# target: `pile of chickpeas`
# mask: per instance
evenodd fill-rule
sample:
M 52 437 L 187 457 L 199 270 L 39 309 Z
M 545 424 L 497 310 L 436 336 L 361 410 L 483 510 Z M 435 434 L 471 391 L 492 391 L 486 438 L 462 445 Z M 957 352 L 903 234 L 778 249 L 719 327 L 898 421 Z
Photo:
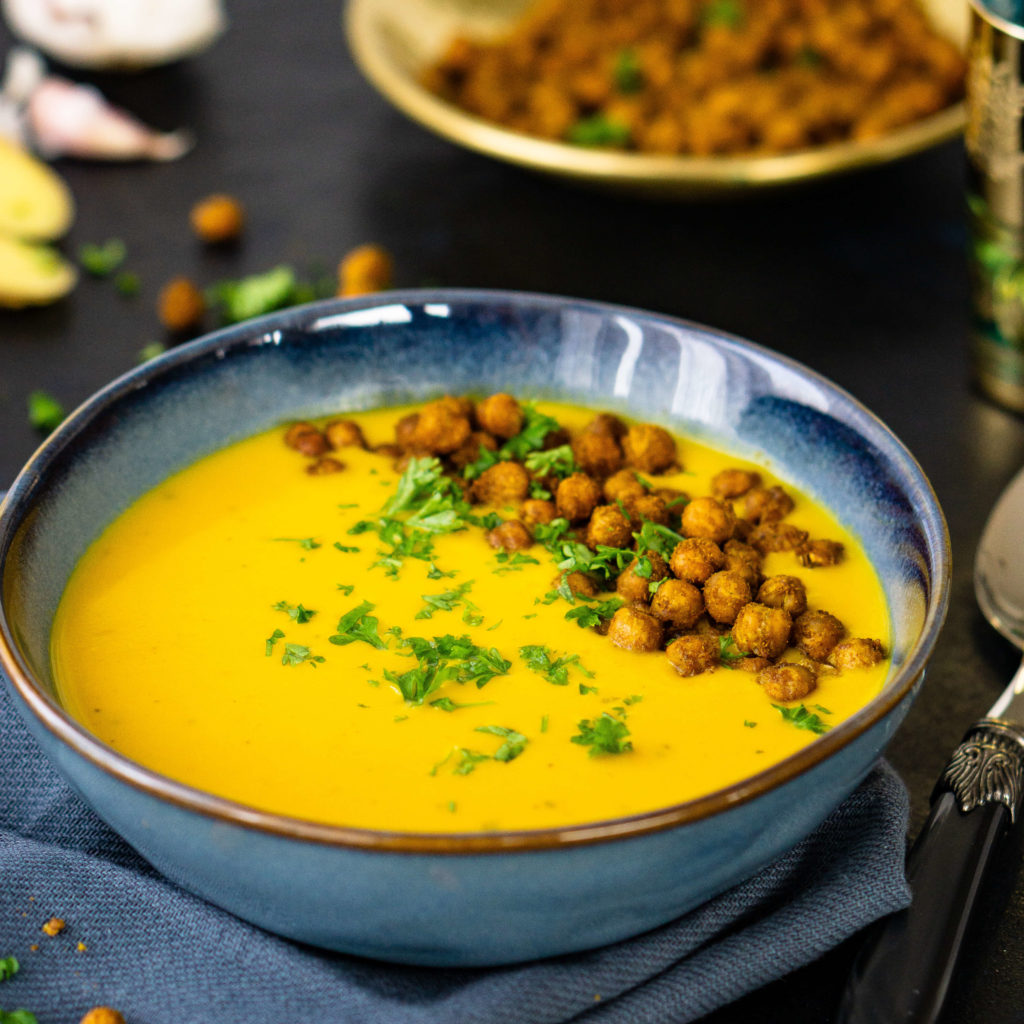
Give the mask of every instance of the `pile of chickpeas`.
M 546 139 L 654 153 L 698 155 L 786 153 L 849 139 L 872 139 L 958 102 L 963 92 L 964 58 L 954 44 L 933 30 L 916 0 L 540 0 L 505 37 L 489 41 L 457 37 L 422 77 L 425 87 L 470 113 L 516 131 Z
M 560 427 L 547 433 L 545 448 L 569 444 L 577 469 L 565 478 L 539 477 L 516 459 L 500 460 L 467 482 L 463 470 L 522 431 L 526 417 L 519 401 L 501 392 L 477 402 L 447 395 L 397 420 L 394 442 L 375 447 L 402 469 L 412 457 L 437 456 L 471 503 L 516 513 L 485 533 L 490 547 L 514 553 L 534 546 L 536 529 L 561 517 L 571 525 L 573 538 L 595 550 L 600 546 L 630 550 L 633 557 L 616 579 L 615 590 L 623 603 L 600 629 L 619 648 L 643 652 L 662 651 L 682 677 L 711 671 L 723 663 L 754 674 L 770 699 L 792 702 L 814 691 L 819 675 L 877 664 L 887 655 L 878 639 L 849 637 L 842 622 L 825 610 L 809 608 L 804 582 L 794 574 L 764 574 L 764 558 L 770 552 L 792 552 L 795 568 L 816 569 L 838 564 L 845 555 L 840 542 L 813 537 L 786 519 L 795 502 L 781 486 L 765 486 L 757 472 L 740 468 L 725 468 L 712 479 L 712 494 L 695 496 L 659 484 L 658 477 L 681 470 L 675 438 L 658 424 L 628 424 L 611 414 L 598 414 L 573 436 Z M 316 475 L 342 470 L 338 452 L 349 445 L 368 447 L 361 430 L 352 420 L 333 420 L 322 428 L 306 422 L 290 425 L 284 441 L 310 458 L 306 471 Z M 667 560 L 656 550 L 639 550 L 635 536 L 647 520 L 682 535 Z M 601 595 L 601 581 L 577 570 L 556 578 L 551 584 L 585 600 Z M 529 497 L 538 485 L 552 498 Z

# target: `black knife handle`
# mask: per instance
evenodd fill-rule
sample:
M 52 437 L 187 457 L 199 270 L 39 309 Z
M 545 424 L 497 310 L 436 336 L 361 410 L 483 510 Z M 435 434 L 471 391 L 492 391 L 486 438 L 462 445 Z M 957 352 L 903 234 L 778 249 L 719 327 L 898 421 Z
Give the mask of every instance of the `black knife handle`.
M 1003 721 L 984 719 L 971 728 L 950 761 L 934 793 L 930 814 L 907 859 L 907 878 L 912 894 L 912 906 L 879 922 L 854 964 L 840 1007 L 837 1024 L 930 1024 L 938 1019 L 963 942 L 976 894 L 998 839 L 1017 818 L 1024 789 L 1024 735 Z

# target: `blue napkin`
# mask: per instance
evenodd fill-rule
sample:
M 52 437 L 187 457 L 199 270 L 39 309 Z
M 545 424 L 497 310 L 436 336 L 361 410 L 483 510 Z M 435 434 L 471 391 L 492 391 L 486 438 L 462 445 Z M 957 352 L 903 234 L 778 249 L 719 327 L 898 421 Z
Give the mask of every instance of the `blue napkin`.
M 50 765 L 22 726 L 4 680 L 0 677 L 0 958 L 16 956 L 21 970 L 0 985 L 0 1008 L 32 1010 L 40 1024 L 76 1024 L 88 1008 L 100 1004 L 120 1009 L 130 1024 L 276 1024 L 289 1021 L 317 1024 L 533 1024 L 692 1021 L 814 959 L 872 921 L 909 904 L 903 868 L 908 802 L 904 785 L 883 761 L 814 834 L 758 875 L 672 923 L 634 939 L 594 951 L 522 965 L 488 969 L 433 969 L 388 965 L 312 949 L 272 936 L 185 892 L 163 879 L 85 806 Z M 65 930 L 50 938 L 40 929 L 52 915 L 66 920 Z

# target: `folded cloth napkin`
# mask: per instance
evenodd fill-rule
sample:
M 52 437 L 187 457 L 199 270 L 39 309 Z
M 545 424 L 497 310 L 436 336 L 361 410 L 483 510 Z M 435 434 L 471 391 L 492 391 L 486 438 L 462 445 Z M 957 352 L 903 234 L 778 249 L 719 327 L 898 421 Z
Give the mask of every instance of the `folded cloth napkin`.
M 814 959 L 873 920 L 910 902 L 903 869 L 908 800 L 903 784 L 884 761 L 814 833 L 761 873 L 676 921 L 634 939 L 586 953 L 493 969 L 434 969 L 389 965 L 317 950 L 274 937 L 185 892 L 162 878 L 83 804 L 41 754 L 16 714 L 6 682 L 0 677 L 0 959 L 15 955 L 21 970 L 0 985 L 0 1009 L 33 1011 L 40 1024 L 76 1024 L 89 1007 L 106 1004 L 120 1010 L 130 1024 L 280 1024 L 285 1020 L 329 1024 L 558 1024 L 569 1021 L 592 1024 L 692 1021 Z M 65 929 L 51 938 L 41 928 L 53 915 L 66 921 Z

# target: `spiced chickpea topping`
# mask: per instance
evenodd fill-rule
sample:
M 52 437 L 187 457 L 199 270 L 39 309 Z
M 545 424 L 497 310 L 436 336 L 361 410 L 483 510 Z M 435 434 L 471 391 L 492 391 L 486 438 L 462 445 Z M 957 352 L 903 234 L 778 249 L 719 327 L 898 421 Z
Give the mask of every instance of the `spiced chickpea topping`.
M 471 485 L 471 494 L 477 502 L 494 506 L 501 506 L 518 503 L 524 500 L 529 493 L 530 479 L 528 471 L 519 463 L 512 461 L 504 461 L 487 468 Z
M 704 537 L 721 545 L 733 536 L 735 516 L 730 506 L 710 496 L 703 496 L 692 499 L 683 509 L 681 515 L 681 530 L 684 535 L 690 537 Z
M 124 1016 L 119 1011 L 107 1006 L 98 1006 L 89 1010 L 81 1019 L 80 1024 L 126 1024 Z
M 671 435 L 663 428 L 652 424 L 639 424 L 630 427 L 622 439 L 622 445 L 627 464 L 642 471 L 656 474 L 665 472 L 677 464 L 677 455 L 675 442 Z
M 707 635 L 689 635 L 676 638 L 666 648 L 667 659 L 681 676 L 690 677 L 712 670 L 720 664 L 720 645 L 715 637 Z
M 851 638 L 837 642 L 828 655 L 828 663 L 840 671 L 869 667 L 878 663 L 885 659 L 886 655 L 885 649 L 881 642 L 875 639 L 861 638 Z
M 612 435 L 596 433 L 582 433 L 572 440 L 571 446 L 575 460 L 582 470 L 589 475 L 602 480 L 618 472 L 623 465 L 623 452 L 617 441 Z
M 599 483 L 591 477 L 583 473 L 573 473 L 559 483 L 555 496 L 557 513 L 571 522 L 579 522 L 588 518 L 601 501 L 602 491 Z
M 663 623 L 649 613 L 635 606 L 624 606 L 616 611 L 609 622 L 607 636 L 611 642 L 622 649 L 640 651 L 654 651 L 660 648 L 663 636 Z
M 816 661 L 825 661 L 836 645 L 845 636 L 845 627 L 840 620 L 826 611 L 817 609 L 807 611 L 796 617 L 793 623 L 793 640 L 800 650 Z
M 232 196 L 225 194 L 213 194 L 196 203 L 190 211 L 190 223 L 197 237 L 204 242 L 214 244 L 236 241 L 243 232 L 245 221 L 245 214 L 241 203 Z
M 840 542 L 824 539 L 808 540 L 796 548 L 796 555 L 800 564 L 809 568 L 837 565 L 842 559 L 845 550 Z
M 817 687 L 817 681 L 813 672 L 805 666 L 787 662 L 780 662 L 763 669 L 757 676 L 757 681 L 763 688 L 767 696 L 776 701 L 786 702 L 803 699 Z
M 328 441 L 324 434 L 314 425 L 304 421 L 300 421 L 291 425 L 285 432 L 284 441 L 286 445 L 309 457 L 317 457 L 325 454 L 329 449 Z
M 513 437 L 521 431 L 524 423 L 524 414 L 520 403 L 511 395 L 504 393 L 497 393 L 478 402 L 476 406 L 476 417 L 481 429 L 499 438 L 505 439 Z
M 670 562 L 673 573 L 678 577 L 696 584 L 704 584 L 711 575 L 726 566 L 725 557 L 720 547 L 711 539 L 704 537 L 689 537 L 678 543 L 673 550 Z
M 488 531 L 486 538 L 491 547 L 511 552 L 525 549 L 533 545 L 533 537 L 526 525 L 518 520 L 508 520 Z

